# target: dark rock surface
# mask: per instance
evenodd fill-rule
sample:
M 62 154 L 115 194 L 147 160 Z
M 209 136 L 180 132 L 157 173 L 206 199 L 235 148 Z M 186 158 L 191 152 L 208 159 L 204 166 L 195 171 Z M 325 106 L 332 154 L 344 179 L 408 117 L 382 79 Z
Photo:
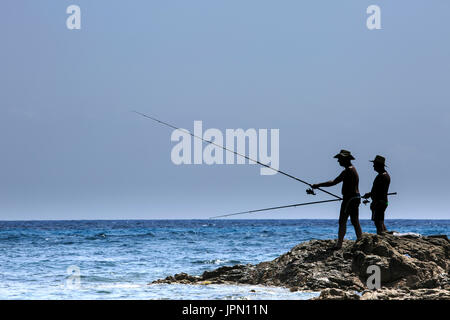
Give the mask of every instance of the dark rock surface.
M 330 250 L 336 241 L 329 240 L 314 240 L 297 245 L 288 252 L 273 260 L 255 265 L 244 265 L 226 266 L 210 271 L 205 271 L 201 276 L 193 276 L 183 273 L 154 281 L 153 283 L 216 284 L 243 284 L 281 286 L 294 290 L 311 291 L 321 291 L 320 299 L 450 299 L 450 284 L 448 278 L 450 266 L 449 256 L 450 250 L 450 242 L 445 235 L 424 237 L 384 235 L 365 234 L 359 242 L 346 240 L 341 250 Z M 366 281 L 371 274 L 367 272 L 367 268 L 372 265 L 379 266 L 381 273 L 381 288 L 374 291 L 367 288 Z

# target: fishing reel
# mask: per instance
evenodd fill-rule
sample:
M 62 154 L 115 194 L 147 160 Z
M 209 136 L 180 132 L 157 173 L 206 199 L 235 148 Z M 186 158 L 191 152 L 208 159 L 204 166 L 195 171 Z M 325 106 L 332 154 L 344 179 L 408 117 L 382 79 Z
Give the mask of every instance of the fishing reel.
M 306 193 L 309 195 L 316 195 L 316 194 L 312 188 L 308 188 L 310 189 L 306 189 Z

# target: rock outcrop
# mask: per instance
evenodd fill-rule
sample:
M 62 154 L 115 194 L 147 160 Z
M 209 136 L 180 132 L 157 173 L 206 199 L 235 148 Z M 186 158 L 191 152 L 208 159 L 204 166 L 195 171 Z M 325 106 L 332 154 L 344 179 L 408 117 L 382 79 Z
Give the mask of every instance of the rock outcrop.
M 311 291 L 321 291 L 321 295 L 316 299 L 450 299 L 450 284 L 448 278 L 450 263 L 449 259 L 450 243 L 446 235 L 438 236 L 418 237 L 410 235 L 404 236 L 366 234 L 358 242 L 346 240 L 341 250 L 332 250 L 333 240 L 314 240 L 297 245 L 288 252 L 271 261 L 260 263 L 256 265 L 244 265 L 226 266 L 210 271 L 205 271 L 201 276 L 194 276 L 182 273 L 152 282 L 154 283 L 215 284 L 243 284 L 281 286 L 294 290 Z M 370 266 L 375 266 L 380 272 L 380 290 L 367 290 L 370 283 L 374 283 Z

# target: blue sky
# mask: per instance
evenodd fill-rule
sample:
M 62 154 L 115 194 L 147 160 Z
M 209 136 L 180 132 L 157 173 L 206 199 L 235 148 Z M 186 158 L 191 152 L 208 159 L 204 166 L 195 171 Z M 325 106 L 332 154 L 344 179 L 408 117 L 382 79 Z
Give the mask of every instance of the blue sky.
M 360 190 L 367 193 L 375 175 L 368 161 L 378 153 L 386 157 L 392 179 L 391 190 L 399 193 L 390 203 L 387 218 L 449 218 L 448 200 L 450 175 L 447 164 L 450 154 L 448 140 L 450 124 L 450 53 L 448 16 L 450 5 L 448 1 L 211 1 L 8 1 L 3 1 L 0 16 L 0 35 L 2 39 L 0 85 L 0 219 L 108 219 L 203 218 L 247 209 L 327 199 L 327 195 L 307 196 L 304 185 L 280 175 L 262 177 L 255 165 L 176 166 L 170 161 L 171 131 L 131 113 L 135 109 L 192 130 L 194 120 L 202 120 L 205 128 L 280 128 L 280 169 L 313 183 L 335 178 L 341 170 L 332 156 L 342 148 L 352 150 L 360 177 Z M 243 216 L 247 218 L 338 218 L 338 204 L 328 204 Z M 382 31 L 366 29 L 366 9 L 371 3 L 381 6 Z M 68 30 L 66 8 L 72 4 L 80 5 L 82 15 L 82 30 Z M 361 207 L 361 218 L 370 218 L 369 208 Z M 329 190 L 340 193 L 338 187 Z

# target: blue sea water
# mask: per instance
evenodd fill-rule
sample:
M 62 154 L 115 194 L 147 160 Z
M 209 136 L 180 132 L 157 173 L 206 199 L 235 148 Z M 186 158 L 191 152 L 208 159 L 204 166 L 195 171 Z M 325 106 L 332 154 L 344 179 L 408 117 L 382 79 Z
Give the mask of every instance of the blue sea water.
M 151 281 L 181 272 L 198 275 L 204 271 L 227 265 L 254 263 L 270 260 L 289 250 L 298 243 L 314 239 L 336 239 L 337 221 L 333 220 L 122 220 L 114 221 L 0 221 L 0 299 L 308 299 L 319 294 L 307 292 L 290 292 L 286 289 L 256 286 L 202 285 L 147 285 Z M 387 229 L 404 233 L 412 232 L 424 235 L 437 234 L 450 234 L 450 220 L 386 220 Z M 371 221 L 361 220 L 363 232 L 375 233 L 375 229 Z M 353 228 L 349 225 L 346 239 L 355 239 Z

